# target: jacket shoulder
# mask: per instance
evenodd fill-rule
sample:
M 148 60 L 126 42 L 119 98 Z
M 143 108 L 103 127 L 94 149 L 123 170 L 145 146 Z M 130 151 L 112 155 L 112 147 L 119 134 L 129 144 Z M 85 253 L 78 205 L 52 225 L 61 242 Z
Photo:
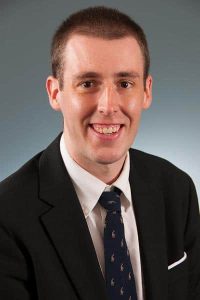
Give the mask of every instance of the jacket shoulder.
M 130 149 L 130 159 L 131 163 L 143 177 L 147 178 L 151 178 L 152 180 L 162 182 L 162 185 L 166 185 L 169 183 L 173 185 L 180 184 L 184 184 L 184 185 L 191 182 L 192 181 L 189 175 L 169 161 L 165 159 L 145 152 L 135 149 Z
M 20 212 L 21 208 L 27 208 L 31 202 L 33 198 L 37 198 L 38 190 L 38 166 L 40 157 L 42 152 L 40 152 L 27 162 L 15 172 L 3 180 L 0 184 L 0 214 L 2 218 L 6 215 L 11 214 L 12 216 L 12 212 L 16 211 Z
M 198 203 L 196 191 L 194 184 L 190 176 L 167 160 L 154 155 L 149 154 L 135 149 L 130 149 L 130 163 L 132 175 L 131 179 L 133 187 L 135 182 L 134 175 L 135 175 L 139 178 L 142 185 L 149 185 L 154 191 L 158 191 L 163 201 L 166 210 L 167 220 L 176 219 L 180 218 L 180 214 L 183 220 L 183 224 L 186 224 L 187 215 L 191 205 L 195 208 L 195 212 L 198 212 Z
M 26 184 L 30 181 L 32 181 L 33 178 L 37 173 L 39 159 L 43 151 L 33 157 L 22 166 L 16 171 L 0 182 L 0 196 L 5 193 L 10 192 L 14 193 L 16 190 L 20 190 L 21 188 L 25 188 Z

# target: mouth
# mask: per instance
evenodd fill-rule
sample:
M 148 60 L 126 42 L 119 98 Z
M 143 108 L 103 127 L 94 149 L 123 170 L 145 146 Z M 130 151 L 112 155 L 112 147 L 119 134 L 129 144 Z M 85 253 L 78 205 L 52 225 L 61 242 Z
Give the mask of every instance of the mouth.
M 123 125 L 117 124 L 90 124 L 90 125 L 93 129 L 95 131 L 98 133 L 106 135 L 110 135 L 114 133 L 116 133 L 121 129 L 119 128 Z
M 114 139 L 118 137 L 119 136 L 124 125 L 122 124 L 105 124 L 93 123 L 89 125 L 89 126 L 96 135 L 97 136 L 100 138 L 105 139 Z

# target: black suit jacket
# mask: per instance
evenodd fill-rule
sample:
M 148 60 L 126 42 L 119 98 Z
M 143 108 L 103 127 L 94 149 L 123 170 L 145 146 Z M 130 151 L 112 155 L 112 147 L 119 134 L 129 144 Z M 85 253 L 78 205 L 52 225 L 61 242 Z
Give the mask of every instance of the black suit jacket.
M 72 183 L 62 160 L 59 148 L 60 134 L 53 143 L 44 151 L 38 154 L 15 173 L 3 181 L 0 185 L 0 300 L 10 300 L 107 300 L 104 280 L 99 265 L 88 227 Z M 138 230 L 145 295 L 145 300 L 186 300 L 200 300 L 200 219 L 197 198 L 193 184 L 189 176 L 165 160 L 144 153 L 139 151 L 130 149 L 130 181 L 134 208 Z M 168 266 L 178 261 L 184 256 L 184 251 L 188 258 L 168 271 Z

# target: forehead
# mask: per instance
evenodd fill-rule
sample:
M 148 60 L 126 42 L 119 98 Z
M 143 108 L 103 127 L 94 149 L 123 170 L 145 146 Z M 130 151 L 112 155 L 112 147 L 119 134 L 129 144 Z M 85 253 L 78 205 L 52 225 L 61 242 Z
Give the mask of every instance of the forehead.
M 143 65 L 144 65 L 142 52 L 139 45 L 137 41 L 134 37 L 130 36 L 124 37 L 119 39 L 115 39 L 109 40 L 101 38 L 75 34 L 70 37 L 67 43 L 63 53 L 64 59 L 65 71 L 70 70 L 71 72 L 94 71 L 99 71 L 106 72 L 113 71 L 111 72 L 123 71 L 127 69 L 132 69 L 132 71 L 143 72 Z

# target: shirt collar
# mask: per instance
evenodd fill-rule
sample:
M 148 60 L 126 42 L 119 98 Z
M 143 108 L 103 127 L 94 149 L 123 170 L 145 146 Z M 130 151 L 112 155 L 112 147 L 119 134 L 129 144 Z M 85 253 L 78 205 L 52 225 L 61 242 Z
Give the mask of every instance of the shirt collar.
M 130 163 L 129 152 L 127 154 L 122 171 L 120 175 L 114 183 L 110 186 L 106 184 L 102 181 L 97 178 L 84 169 L 73 160 L 68 151 L 64 139 L 64 135 L 62 134 L 60 142 L 60 150 L 64 163 L 71 178 L 82 208 L 86 219 L 87 217 L 96 205 L 101 195 L 104 190 L 110 190 L 114 186 L 118 187 L 124 195 L 126 200 L 123 201 L 128 202 L 125 206 L 130 204 L 131 200 L 131 194 L 129 180 Z

